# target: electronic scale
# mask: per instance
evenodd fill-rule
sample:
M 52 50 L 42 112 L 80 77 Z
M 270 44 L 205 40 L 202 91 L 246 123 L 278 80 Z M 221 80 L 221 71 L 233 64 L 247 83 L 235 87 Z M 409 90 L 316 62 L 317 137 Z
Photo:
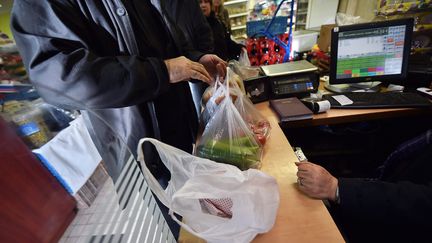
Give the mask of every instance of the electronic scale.
M 248 96 L 252 101 L 254 103 L 256 103 L 271 99 L 275 99 L 295 96 L 301 98 L 312 92 L 316 92 L 318 90 L 319 80 L 318 68 L 305 60 L 297 61 L 279 64 L 265 66 L 261 66 L 261 76 L 254 78 L 244 80 L 245 89 Z

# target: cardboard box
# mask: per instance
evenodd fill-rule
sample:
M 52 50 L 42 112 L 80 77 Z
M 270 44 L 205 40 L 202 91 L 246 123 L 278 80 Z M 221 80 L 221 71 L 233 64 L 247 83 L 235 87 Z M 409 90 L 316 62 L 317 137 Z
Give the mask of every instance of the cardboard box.
M 328 25 L 322 25 L 320 30 L 320 34 L 318 40 L 318 46 L 320 49 L 321 50 L 325 52 L 329 52 L 330 51 L 331 41 L 331 30 L 338 25 L 334 24 L 330 24 Z

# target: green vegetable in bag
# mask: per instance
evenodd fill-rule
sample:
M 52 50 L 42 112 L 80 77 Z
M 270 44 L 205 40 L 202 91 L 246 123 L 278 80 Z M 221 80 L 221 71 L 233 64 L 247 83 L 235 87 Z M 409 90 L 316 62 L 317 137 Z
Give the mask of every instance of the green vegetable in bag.
M 242 170 L 245 170 L 251 168 L 257 168 L 259 164 L 260 160 L 260 146 L 255 145 L 251 142 L 249 137 L 244 137 L 240 138 L 233 139 L 233 142 L 230 146 L 229 141 L 221 141 L 211 140 L 206 143 L 197 147 L 197 156 L 207 158 L 212 160 L 233 165 L 236 166 Z

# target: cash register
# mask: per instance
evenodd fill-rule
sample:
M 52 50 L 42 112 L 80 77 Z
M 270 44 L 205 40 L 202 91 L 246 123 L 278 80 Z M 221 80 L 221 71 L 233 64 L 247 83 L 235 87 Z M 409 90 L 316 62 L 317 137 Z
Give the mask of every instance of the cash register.
M 380 84 L 399 84 L 408 85 L 407 74 L 407 69 L 411 44 L 411 38 L 413 27 L 413 18 L 401 19 L 342 26 L 333 28 L 331 42 L 331 56 L 330 77 L 329 82 L 324 88 L 340 94 L 323 96 L 323 98 L 328 100 L 331 104 L 331 108 L 361 108 L 424 107 L 430 107 L 432 104 L 429 99 L 425 98 L 414 92 L 375 92 L 381 90 Z M 346 100 L 343 103 L 340 99 Z

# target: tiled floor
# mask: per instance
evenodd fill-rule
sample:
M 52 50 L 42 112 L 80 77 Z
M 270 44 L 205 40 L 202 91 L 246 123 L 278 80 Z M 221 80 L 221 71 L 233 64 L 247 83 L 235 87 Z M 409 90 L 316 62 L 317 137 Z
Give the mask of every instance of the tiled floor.
M 83 208 L 79 209 L 77 215 L 73 221 L 63 235 L 59 243 L 70 243 L 74 242 L 80 243 L 89 242 L 92 236 L 103 233 L 102 230 L 105 228 L 109 228 L 111 219 L 111 215 L 117 214 L 115 213 L 120 211 L 117 205 L 114 211 L 108 206 L 116 197 L 114 190 L 114 186 L 112 180 L 108 179 L 105 183 L 102 189 L 99 193 L 95 200 L 89 208 Z
M 89 242 L 95 243 L 110 242 L 148 242 L 157 243 L 167 242 L 172 243 L 176 242 L 174 237 L 159 208 L 154 197 L 136 163 L 132 157 L 127 161 L 114 186 L 112 179 L 107 179 L 96 197 L 90 207 L 79 209 L 76 217 L 65 232 L 60 241 L 61 243 L 68 242 L 76 242 L 80 243 Z

